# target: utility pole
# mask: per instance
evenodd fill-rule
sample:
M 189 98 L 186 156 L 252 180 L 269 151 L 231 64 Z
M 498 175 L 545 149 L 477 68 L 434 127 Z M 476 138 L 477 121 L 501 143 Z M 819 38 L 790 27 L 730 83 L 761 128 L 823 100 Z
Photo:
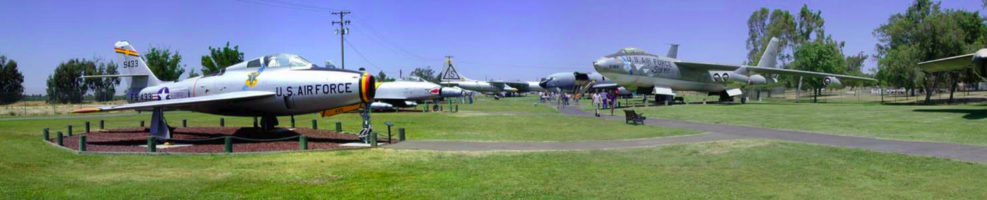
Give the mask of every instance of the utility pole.
M 344 20 L 344 16 L 351 13 L 350 11 L 345 10 L 331 13 L 339 16 L 339 21 L 332 21 L 332 25 L 339 24 L 339 28 L 335 30 L 335 33 L 340 35 L 340 50 L 341 55 L 340 59 L 341 63 L 341 68 L 345 70 L 344 45 L 344 35 L 348 34 L 349 30 L 346 26 L 350 24 L 350 20 Z

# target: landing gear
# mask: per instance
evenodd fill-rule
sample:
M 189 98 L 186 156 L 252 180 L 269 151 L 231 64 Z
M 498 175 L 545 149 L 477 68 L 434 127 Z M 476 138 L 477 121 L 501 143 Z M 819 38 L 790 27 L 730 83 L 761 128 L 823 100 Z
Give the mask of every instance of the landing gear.
M 720 92 L 719 95 L 719 102 L 733 102 L 734 100 L 734 98 L 730 96 L 725 92 Z
M 360 132 L 359 135 L 360 139 L 366 143 L 370 144 L 371 143 L 370 139 L 377 139 L 375 138 L 371 138 L 370 135 L 372 131 L 371 123 L 370 118 L 370 107 L 371 103 L 365 103 L 363 112 L 361 114 L 363 121 L 362 125 L 363 127 Z
M 160 107 L 154 107 L 152 113 L 152 115 L 150 131 L 150 135 L 155 137 L 163 141 L 164 140 L 170 139 L 171 135 L 170 129 L 168 126 L 163 114 L 163 109 Z
M 268 116 L 262 116 L 261 121 L 261 126 L 262 130 L 268 131 L 269 130 L 273 130 L 279 123 L 277 118 L 275 117 L 277 116 L 270 115 Z

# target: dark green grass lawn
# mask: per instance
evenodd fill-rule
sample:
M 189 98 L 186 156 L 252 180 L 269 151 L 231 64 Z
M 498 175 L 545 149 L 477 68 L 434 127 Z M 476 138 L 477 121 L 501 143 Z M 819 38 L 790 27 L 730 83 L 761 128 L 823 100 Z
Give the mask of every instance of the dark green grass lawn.
M 643 199 L 666 198 L 692 199 L 699 198 L 785 198 L 790 199 L 823 198 L 894 199 L 908 198 L 977 199 L 987 195 L 987 167 L 979 164 L 841 148 L 759 140 L 741 140 L 632 149 L 555 152 L 515 152 L 477 153 L 405 151 L 382 149 L 237 155 L 80 155 L 44 144 L 41 140 L 40 127 L 60 127 L 64 124 L 75 124 L 80 131 L 82 119 L 24 120 L 0 121 L 0 199 L 152 199 L 309 198 L 318 199 L 335 198 L 472 199 L 517 198 L 555 199 L 620 198 Z M 408 127 L 411 139 L 497 140 L 501 137 L 519 140 L 535 138 L 571 140 L 630 137 L 626 136 L 596 136 L 618 127 L 636 127 L 590 118 L 586 121 L 559 115 L 550 107 L 532 105 L 531 98 L 465 105 L 458 114 L 422 113 L 378 114 L 375 123 L 391 120 L 403 127 Z M 187 113 L 168 113 L 172 125 L 180 124 L 181 118 L 189 118 L 192 125 L 215 126 L 218 122 L 217 116 Z M 143 114 L 109 117 L 109 127 L 132 127 L 147 116 Z M 342 120 L 348 131 L 355 131 L 358 126 L 355 115 L 348 114 L 320 120 L 320 128 L 329 128 L 336 119 Z M 640 130 L 674 130 L 640 137 L 652 137 L 696 132 L 636 125 Z M 586 136 L 560 131 L 551 137 L 528 133 L 577 129 L 596 133 Z M 460 122 L 485 122 L 494 124 L 474 129 L 456 130 Z M 250 118 L 229 118 L 228 125 L 250 126 Z M 313 115 L 299 117 L 299 125 L 310 126 Z M 445 119 L 450 122 L 425 122 Z
M 299 198 L 474 199 L 507 198 L 569 199 L 618 198 L 645 199 L 664 198 L 685 199 L 708 198 L 772 198 L 801 199 L 808 198 L 899 199 L 903 198 L 978 199 L 987 195 L 987 167 L 977 164 L 849 149 L 759 140 L 741 140 L 633 149 L 562 152 L 532 152 L 468 153 L 387 150 L 383 149 L 273 154 L 196 156 L 80 155 L 42 145 L 39 140 L 19 141 L 32 144 L 24 149 L 9 149 L 9 139 L 4 139 L 0 163 L 0 197 L 8 199 L 160 199 Z
M 884 105 L 872 102 L 856 103 L 810 103 L 767 102 L 763 103 L 733 104 L 729 105 L 717 104 L 697 104 L 651 107 L 638 107 L 633 109 L 649 117 L 711 123 L 741 125 L 768 128 L 773 128 L 833 134 L 904 140 L 930 141 L 982 145 L 987 145 L 987 104 L 945 105 Z M 584 110 L 592 111 L 590 106 L 583 106 Z M 624 114 L 618 110 L 618 114 Z

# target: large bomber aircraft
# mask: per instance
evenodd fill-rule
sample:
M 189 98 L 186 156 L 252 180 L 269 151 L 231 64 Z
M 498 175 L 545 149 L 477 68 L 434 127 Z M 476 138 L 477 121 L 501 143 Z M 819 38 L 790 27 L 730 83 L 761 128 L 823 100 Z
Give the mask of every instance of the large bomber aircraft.
M 482 81 L 469 79 L 459 74 L 454 66 L 453 66 L 451 57 L 446 57 L 446 67 L 440 74 L 440 84 L 448 86 L 456 86 L 468 90 L 480 92 L 520 92 L 520 93 L 532 91 L 544 91 L 544 88 L 539 86 L 538 82 L 519 82 L 497 81 Z
M 126 41 L 120 41 L 115 44 L 115 52 L 121 55 L 123 75 L 91 76 L 85 78 L 121 77 L 130 84 L 126 96 L 128 104 L 81 109 L 72 112 L 82 113 L 123 110 L 152 110 L 151 135 L 161 139 L 168 139 L 172 137 L 163 115 L 164 110 L 183 110 L 231 116 L 262 116 L 261 125 L 266 129 L 272 128 L 278 124 L 277 116 L 311 113 L 329 110 L 352 110 L 361 106 L 368 107 L 375 94 L 374 77 L 367 73 L 345 70 L 319 67 L 299 56 L 290 54 L 275 54 L 256 58 L 230 66 L 215 73 L 176 82 L 167 82 L 159 80 L 151 71 L 135 49 Z M 369 112 L 364 112 L 364 130 L 360 132 L 369 132 Z
M 593 62 L 594 68 L 606 77 L 631 90 L 635 90 L 640 94 L 654 94 L 657 102 L 670 102 L 675 98 L 674 90 L 697 91 L 720 95 L 720 101 L 732 101 L 733 97 L 743 94 L 740 88 L 729 88 L 726 84 L 732 82 L 744 84 L 763 84 L 775 81 L 761 74 L 783 74 L 800 76 L 823 77 L 823 82 L 829 86 L 837 86 L 842 84 L 838 78 L 871 81 L 876 81 L 875 79 L 864 77 L 788 69 L 783 69 L 774 67 L 779 48 L 778 39 L 773 37 L 769 43 L 757 66 L 715 64 L 683 61 L 676 58 L 675 45 L 668 56 L 664 57 L 651 54 L 637 48 L 625 48 L 614 54 L 608 55 Z M 741 98 L 741 103 L 746 103 L 746 98 Z
M 925 71 L 930 72 L 953 71 L 966 69 L 976 71 L 983 79 L 987 74 L 987 48 L 978 50 L 974 53 L 939 59 L 917 63 Z

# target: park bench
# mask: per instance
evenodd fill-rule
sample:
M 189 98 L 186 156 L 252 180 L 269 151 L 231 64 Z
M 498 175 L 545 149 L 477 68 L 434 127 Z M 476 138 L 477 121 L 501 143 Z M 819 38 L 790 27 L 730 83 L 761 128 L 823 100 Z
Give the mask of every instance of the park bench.
M 624 110 L 625 114 L 625 123 L 635 124 L 636 125 L 640 124 L 644 124 L 644 119 L 645 121 L 646 117 L 637 113 L 633 110 Z

